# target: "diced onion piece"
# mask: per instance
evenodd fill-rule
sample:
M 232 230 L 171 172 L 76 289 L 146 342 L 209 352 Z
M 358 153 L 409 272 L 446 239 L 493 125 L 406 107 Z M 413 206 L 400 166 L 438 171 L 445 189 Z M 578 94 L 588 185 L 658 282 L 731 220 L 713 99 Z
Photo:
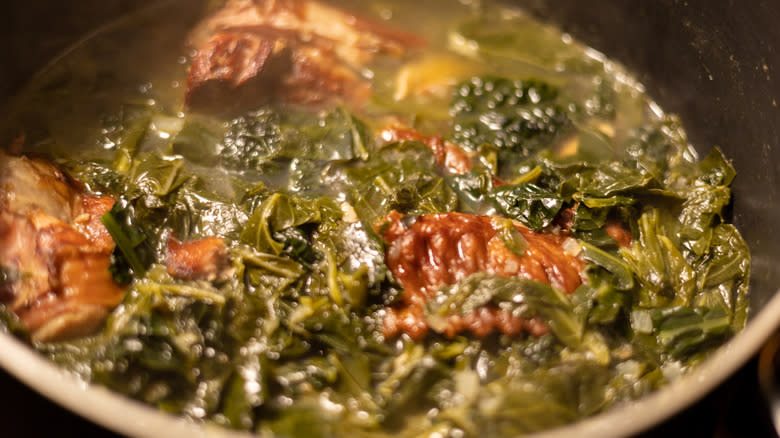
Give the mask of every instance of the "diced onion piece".
M 583 251 L 577 239 L 571 237 L 567 237 L 563 242 L 561 246 L 564 251 L 568 254 L 575 257 L 580 256 L 578 255 Z
M 157 136 L 163 139 L 169 139 L 177 135 L 182 129 L 184 125 L 184 119 L 176 117 L 162 116 L 160 115 L 153 118 L 150 126 Z
M 636 310 L 631 312 L 630 319 L 631 324 L 632 328 L 635 332 L 639 333 L 648 334 L 653 332 L 653 326 L 652 319 L 649 312 L 642 310 Z
M 343 220 L 348 223 L 354 223 L 359 221 L 359 217 L 351 204 L 345 201 L 340 204 L 340 208 L 343 214 Z

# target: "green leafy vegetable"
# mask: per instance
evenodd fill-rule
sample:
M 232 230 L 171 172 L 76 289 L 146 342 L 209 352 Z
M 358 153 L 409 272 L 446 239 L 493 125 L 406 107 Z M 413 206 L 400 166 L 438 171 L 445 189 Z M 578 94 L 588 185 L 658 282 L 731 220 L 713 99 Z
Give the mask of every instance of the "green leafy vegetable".
M 278 113 L 270 110 L 260 110 L 237 118 L 230 121 L 228 129 L 223 138 L 221 151 L 219 152 L 221 163 L 228 168 L 247 169 L 257 169 L 268 160 L 276 155 L 281 147 L 281 135 L 279 126 L 280 122 Z
M 530 228 L 537 231 L 549 225 L 557 215 L 563 206 L 563 199 L 556 193 L 531 183 L 523 183 L 513 186 L 501 186 L 491 190 L 486 197 L 504 214 L 511 218 L 519 221 Z
M 545 320 L 558 338 L 567 345 L 574 347 L 581 345 L 585 322 L 582 313 L 578 315 L 572 302 L 560 291 L 547 284 L 525 279 L 494 276 L 487 274 L 474 274 L 452 286 L 444 287 L 429 303 L 427 309 L 430 315 L 441 317 L 453 314 L 464 316 L 491 302 L 495 304 L 507 303 L 518 312 L 517 316 L 528 318 L 539 316 Z
M 124 121 L 129 125 L 125 129 L 121 130 L 120 136 L 116 139 L 117 151 L 114 160 L 114 167 L 118 173 L 127 173 L 133 160 L 138 151 L 140 143 L 148 128 L 151 118 L 147 113 L 142 112 L 137 116 L 130 116 L 128 121 Z
M 554 103 L 557 96 L 557 90 L 545 83 L 534 81 L 511 81 L 506 79 L 491 77 L 474 77 L 458 86 L 450 111 L 454 119 L 452 140 L 457 144 L 468 149 L 475 150 L 484 143 L 523 154 L 528 155 L 538 150 L 540 146 L 550 142 L 569 125 L 569 120 L 564 111 Z
M 679 236 L 684 242 L 686 248 L 700 256 L 704 254 L 710 243 L 713 222 L 720 214 L 723 209 L 730 201 L 730 188 L 722 186 L 713 187 L 709 186 L 692 190 L 683 204 L 679 220 L 683 225 L 679 232 Z
M 394 209 L 407 214 L 436 213 L 454 211 L 458 205 L 458 196 L 446 182 L 444 178 L 435 173 L 436 165 L 432 152 L 423 144 L 416 142 L 400 142 L 393 145 L 389 145 L 377 151 L 363 167 L 346 169 L 346 174 L 351 186 L 352 203 L 358 215 L 367 227 L 372 227 L 376 221 Z
M 363 66 L 364 48 L 316 43 L 318 63 L 300 62 L 311 40 L 304 34 L 291 51 L 277 46 L 271 61 L 260 78 L 272 85 L 271 70 L 292 67 L 291 82 L 302 81 L 301 93 L 318 80 L 340 82 L 343 74 L 370 83 L 371 97 L 313 104 L 267 101 L 240 115 L 198 114 L 166 96 L 172 78 L 163 78 L 96 124 L 84 123 L 85 135 L 56 132 L 59 116 L 73 110 L 69 102 L 32 131 L 31 152 L 50 152 L 88 194 L 110 195 L 119 200 L 101 219 L 116 244 L 110 271 L 128 292 L 98 333 L 83 338 L 32 344 L 57 363 L 95 383 L 188 419 L 264 435 L 377 438 L 519 436 L 572 422 L 646 395 L 664 385 L 678 369 L 685 373 L 745 325 L 749 309 L 750 249 L 728 218 L 735 168 L 717 147 L 699 160 L 676 116 L 661 115 L 625 72 L 530 16 L 485 2 L 448 2 L 436 16 L 456 21 L 419 30 L 432 44 L 410 50 L 380 50 Z M 390 246 L 379 236 L 384 218 L 395 209 L 411 222 L 421 215 L 454 212 L 489 216 L 494 230 L 487 253 L 465 237 L 454 247 L 453 263 L 487 267 L 485 272 L 446 276 L 433 269 L 418 273 L 436 285 L 404 290 L 404 273 L 390 261 L 424 256 L 431 265 L 443 265 L 436 236 L 419 245 L 406 234 Z M 190 280 L 171 275 L 165 265 L 171 236 L 183 241 L 218 236 L 228 247 L 218 278 Z M 570 294 L 529 278 L 543 272 L 555 279 L 557 266 L 536 255 L 561 251 L 579 272 L 579 286 Z M 451 333 L 449 324 L 470 324 L 476 317 L 523 327 L 511 336 L 501 329 L 480 337 L 474 329 Z M 30 272 L 0 266 L 0 297 L 14 293 Z M 0 328 L 31 341 L 19 317 L 0 304 Z M 386 141 L 387 127 L 412 130 L 437 141 Z M 462 149 L 472 168 L 461 174 L 446 168 L 453 145 Z M 46 113 L 44 98 L 75 93 L 54 80 L 32 103 Z M 499 276 L 507 255 L 527 258 L 518 277 Z M 90 73 L 88 98 L 110 99 L 98 84 L 114 76 Z M 390 314 L 399 325 L 423 324 L 424 340 L 391 326 Z M 517 222 L 546 235 L 547 246 L 519 231 Z M 403 20 L 414 8 L 393 8 L 393 19 Z M 98 144 L 99 148 L 71 154 L 74 144 Z M 325 74 L 331 60 L 344 69 Z
M 586 242 L 580 242 L 582 249 L 582 257 L 586 260 L 596 264 L 602 267 L 614 275 L 614 287 L 623 290 L 631 290 L 634 286 L 633 272 L 627 263 L 620 258 Z
M 499 436 L 512 436 L 530 431 L 537 431 L 567 423 L 588 413 L 598 411 L 606 402 L 607 397 L 604 390 L 608 382 L 608 377 L 604 370 L 594 362 L 586 361 L 572 361 L 558 366 L 528 372 L 523 375 L 503 378 L 488 385 L 478 401 L 482 406 L 476 429 L 481 433 Z
M 446 180 L 454 192 L 458 195 L 459 201 L 459 210 L 467 212 L 477 212 L 485 199 L 485 195 L 492 189 L 493 183 L 493 178 L 490 172 L 473 169 L 464 174 L 447 176 Z
M 274 239 L 274 235 L 279 232 L 309 223 L 317 224 L 323 220 L 323 208 L 328 209 L 328 214 L 340 215 L 340 211 L 326 200 L 307 201 L 277 193 L 267 198 L 253 213 L 241 235 L 241 241 L 251 245 L 260 251 L 279 256 L 285 249 L 285 244 Z
M 671 307 L 666 309 L 655 309 L 650 312 L 653 323 L 654 331 L 660 344 L 674 356 L 682 356 L 698 350 L 702 351 L 702 346 L 711 345 L 732 333 L 728 315 L 720 308 L 711 309 L 684 307 Z
M 556 140 L 570 122 L 540 131 L 516 131 L 524 140 L 508 148 L 500 132 L 485 131 L 493 145 L 470 143 L 476 167 L 462 175 L 444 175 L 431 150 L 420 142 L 404 141 L 374 149 L 365 125 L 342 109 L 310 114 L 268 107 L 232 120 L 223 136 L 209 120 L 187 119 L 170 144 L 175 156 L 141 138 L 120 169 L 85 163 L 72 166 L 97 189 L 122 191 L 124 198 L 104 219 L 118 242 L 112 268 L 118 281 L 130 285 L 128 294 L 100 334 L 75 342 L 41 346 L 54 360 L 87 374 L 88 378 L 163 409 L 234 428 L 281 433 L 372 435 L 395 431 L 409 433 L 521 434 L 562 424 L 652 391 L 665 382 L 662 366 L 669 359 L 692 365 L 742 327 L 748 312 L 749 251 L 734 227 L 722 223 L 734 170 L 716 149 L 699 164 L 672 119 L 650 123 L 613 149 L 612 139 L 576 126 L 583 149 L 566 158 L 536 148 Z M 425 305 L 423 317 L 433 332 L 424 342 L 387 342 L 381 329 L 385 306 L 403 302 L 403 293 L 385 262 L 385 246 L 372 227 L 393 209 L 410 216 L 454 211 L 480 213 L 492 209 L 502 216 L 494 219 L 498 238 L 519 258 L 534 250 L 512 223 L 514 219 L 536 231 L 565 229 L 580 241 L 565 247 L 583 259 L 586 281 L 571 296 L 537 281 L 477 273 L 440 288 Z M 171 277 L 156 259 L 171 232 L 183 239 L 214 235 L 226 238 L 234 275 L 229 280 L 188 282 Z M 538 82 L 494 80 L 501 88 L 491 98 L 477 95 L 474 81 L 459 103 L 461 122 L 492 111 L 518 115 L 534 106 L 559 107 L 556 90 Z M 459 335 L 451 339 L 436 331 L 455 315 L 463 318 L 485 306 L 502 309 L 521 319 L 543 321 L 551 333 L 540 337 L 495 335 L 482 340 Z M 608 224 L 630 235 L 631 245 L 623 248 L 607 231 Z M 201 164 L 220 159 L 225 176 L 215 180 Z M 323 399 L 334 409 L 322 410 Z
M 116 248 L 113 254 L 112 272 L 116 281 L 121 284 L 127 284 L 134 275 L 140 278 L 145 277 L 147 268 L 153 259 L 153 254 L 147 243 L 147 235 L 134 224 L 132 213 L 120 202 L 116 202 L 110 211 L 102 216 L 101 220 L 116 244 Z
M 365 125 L 353 115 L 344 109 L 337 109 L 318 114 L 290 109 L 282 112 L 271 108 L 263 108 L 231 120 L 222 140 L 222 148 L 219 153 L 221 162 L 225 167 L 238 170 L 261 169 L 269 165 L 272 160 L 302 158 L 319 161 L 367 159 L 371 146 Z

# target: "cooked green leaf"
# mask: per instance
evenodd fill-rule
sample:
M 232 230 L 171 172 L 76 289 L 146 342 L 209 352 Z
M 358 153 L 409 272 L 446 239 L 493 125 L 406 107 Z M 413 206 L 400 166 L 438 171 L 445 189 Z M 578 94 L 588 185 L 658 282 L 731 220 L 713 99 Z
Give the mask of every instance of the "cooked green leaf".
M 556 193 L 530 183 L 523 183 L 513 186 L 502 186 L 492 189 L 486 197 L 504 214 L 511 218 L 519 221 L 530 228 L 537 231 L 550 224 L 563 206 L 563 199 Z
M 564 110 L 556 104 L 557 89 L 543 82 L 531 80 L 527 81 L 512 81 L 507 79 L 492 77 L 475 77 L 458 85 L 450 111 L 454 118 L 452 139 L 456 144 L 471 150 L 477 150 L 481 145 L 486 144 L 528 155 L 537 151 L 540 146 L 551 141 L 571 123 Z
M 147 242 L 147 237 L 143 230 L 135 224 L 131 210 L 123 206 L 121 200 L 114 204 L 111 210 L 102 216 L 101 220 L 116 244 L 116 248 L 112 256 L 112 272 L 116 281 L 122 284 L 127 284 L 134 275 L 142 279 L 146 274 L 146 270 L 154 259 L 153 253 Z M 133 272 L 126 271 L 128 266 Z
M 584 330 L 584 314 L 578 314 L 571 300 L 562 292 L 545 283 L 519 278 L 512 278 L 476 273 L 450 286 L 443 287 L 427 305 L 427 312 L 438 317 L 444 317 L 454 314 L 464 316 L 489 303 L 499 304 L 505 303 L 511 306 L 518 316 L 526 318 L 538 316 L 544 319 L 558 338 L 565 344 L 575 348 L 580 346 Z

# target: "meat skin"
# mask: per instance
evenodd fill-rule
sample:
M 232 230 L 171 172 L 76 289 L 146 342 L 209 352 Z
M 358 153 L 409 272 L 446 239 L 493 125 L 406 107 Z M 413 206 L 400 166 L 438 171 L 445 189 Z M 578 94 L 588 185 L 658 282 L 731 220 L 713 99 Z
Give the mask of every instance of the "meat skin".
M 524 255 L 519 256 L 506 247 L 498 233 L 497 218 L 459 213 L 428 214 L 417 217 L 411 225 L 407 224 L 402 214 L 394 211 L 377 224 L 377 230 L 389 245 L 386 251 L 387 264 L 397 281 L 404 287 L 399 308 L 386 310 L 384 333 L 389 338 L 403 331 L 414 339 L 422 339 L 427 331 L 422 309 L 441 286 L 450 285 L 478 272 L 511 277 L 515 276 L 547 283 L 567 293 L 572 293 L 581 283 L 583 262 L 575 256 L 564 252 L 562 245 L 567 236 L 548 233 L 536 233 L 519 224 L 513 224 L 529 244 Z M 521 320 L 502 310 L 486 307 L 464 317 L 450 317 L 442 331 L 447 337 L 468 330 L 480 338 L 495 330 L 510 335 L 526 332 L 537 334 L 545 333 L 547 329 L 543 322 L 535 320 Z
M 401 56 L 411 48 L 423 45 L 424 41 L 410 34 L 388 28 L 332 6 L 313 0 L 229 0 L 226 5 L 204 20 L 192 30 L 188 42 L 196 50 L 188 75 L 185 101 L 188 106 L 200 110 L 221 109 L 237 109 L 277 101 L 315 106 L 344 102 L 359 105 L 370 96 L 370 85 L 361 73 L 377 55 Z
M 165 263 L 168 273 L 177 278 L 192 280 L 204 280 L 213 281 L 219 279 L 225 279 L 229 274 L 229 262 L 226 245 L 222 239 L 214 237 L 210 237 L 182 242 L 172 236 L 167 243 L 165 257 Z
M 83 187 L 46 160 L 22 156 L 17 158 L 0 153 L 0 266 L 11 273 L 12 281 L 4 283 L 0 292 L 0 301 L 16 314 L 29 330 L 34 340 L 48 341 L 90 334 L 99 327 L 107 315 L 122 300 L 124 289 L 115 283 L 109 270 L 114 243 L 99 218 L 114 205 L 114 199 L 106 196 L 94 196 L 84 193 Z

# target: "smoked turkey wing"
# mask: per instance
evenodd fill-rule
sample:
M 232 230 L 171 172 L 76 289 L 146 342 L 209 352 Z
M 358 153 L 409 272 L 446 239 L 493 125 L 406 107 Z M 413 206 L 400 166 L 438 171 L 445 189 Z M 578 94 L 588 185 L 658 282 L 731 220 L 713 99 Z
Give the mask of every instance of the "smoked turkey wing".
M 423 41 L 413 35 L 392 29 L 329 5 L 314 0 L 229 0 L 226 5 L 200 23 L 190 34 L 190 44 L 196 51 L 188 76 L 185 100 L 187 105 L 201 110 L 240 108 L 279 100 L 298 104 L 319 105 L 336 102 L 361 103 L 370 96 L 370 83 L 361 73 L 377 55 L 401 56 L 410 48 L 422 45 Z
M 388 309 L 385 321 L 385 336 L 392 336 L 402 331 L 417 339 L 423 337 L 427 331 L 423 313 L 424 304 L 432 298 L 441 286 L 453 284 L 473 274 L 480 272 L 504 276 L 515 276 L 547 283 L 567 293 L 572 293 L 581 283 L 583 261 L 563 249 L 566 234 L 536 233 L 519 224 L 512 224 L 529 244 L 521 257 L 506 246 L 499 234 L 499 218 L 459 213 L 428 214 L 414 218 L 411 224 L 399 213 L 394 211 L 377 224 L 377 230 L 389 245 L 386 251 L 387 263 L 395 278 L 404 288 L 399 309 Z M 478 336 L 485 336 L 495 329 L 510 335 L 525 331 L 538 335 L 546 331 L 544 324 L 537 320 L 523 321 L 502 310 L 489 308 L 479 310 L 463 318 L 451 318 L 442 332 L 450 337 L 460 331 L 468 330 Z
M 114 199 L 106 196 L 91 196 L 85 193 L 80 184 L 43 159 L 10 156 L 0 153 L 0 267 L 6 272 L 6 280 L 0 286 L 0 301 L 16 314 L 30 331 L 33 339 L 45 341 L 88 334 L 98 328 L 108 314 L 122 299 L 125 291 L 114 280 L 109 270 L 114 242 L 99 219 L 114 205 Z

